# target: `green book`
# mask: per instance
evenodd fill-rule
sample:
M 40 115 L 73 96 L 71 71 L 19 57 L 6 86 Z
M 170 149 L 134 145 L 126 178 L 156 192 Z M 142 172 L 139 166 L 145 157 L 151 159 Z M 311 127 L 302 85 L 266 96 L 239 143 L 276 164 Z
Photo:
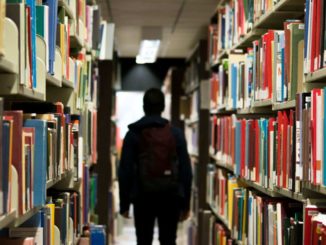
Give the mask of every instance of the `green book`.
M 37 5 L 39 6 L 36 6 L 36 31 L 37 35 L 41 36 L 41 37 L 45 38 L 45 26 L 44 26 L 47 21 L 45 19 L 45 6 L 41 5 Z

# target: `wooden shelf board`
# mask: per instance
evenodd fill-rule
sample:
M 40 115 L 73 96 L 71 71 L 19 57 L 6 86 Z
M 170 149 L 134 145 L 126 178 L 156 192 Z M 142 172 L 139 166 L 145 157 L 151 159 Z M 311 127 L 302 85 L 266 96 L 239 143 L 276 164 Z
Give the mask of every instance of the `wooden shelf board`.
M 289 101 L 281 103 L 273 103 L 273 111 L 283 110 L 288 109 L 295 108 L 296 104 L 296 101 L 294 100 L 290 100 L 292 101 Z
M 73 19 L 74 20 L 75 18 L 72 11 L 69 6 L 66 2 L 67 1 L 61 0 L 58 1 L 58 6 L 60 6 L 64 8 L 66 13 L 69 18 L 69 19 Z
M 254 28 L 254 29 L 247 33 L 244 37 L 240 38 L 239 42 L 232 47 L 231 50 L 233 50 L 243 48 L 252 47 L 252 42 L 255 40 L 259 39 L 266 31 L 267 30 L 263 29 Z
M 189 155 L 192 157 L 198 158 L 199 156 L 198 152 L 189 152 Z
M 218 157 L 214 156 L 216 155 L 210 154 L 210 158 L 214 160 L 216 162 L 214 162 L 216 166 L 224 169 L 228 171 L 229 172 L 233 173 L 234 171 L 233 167 L 226 164 L 222 161 L 216 158 Z
M 17 74 L 18 72 L 18 65 L 16 65 L 9 60 L 4 56 L 0 57 L 0 73 L 10 73 Z
M 64 78 L 62 80 L 62 86 L 70 88 L 74 88 L 74 83 Z
M 199 118 L 197 117 L 198 118 L 187 119 L 185 120 L 185 124 L 188 126 L 192 126 L 199 123 Z
M 239 109 L 237 110 L 237 114 L 251 114 L 252 112 L 251 108 L 245 108 L 243 109 Z
M 253 106 L 251 107 L 263 107 L 272 106 L 272 102 L 269 98 L 268 100 L 256 101 L 253 102 Z
M 316 186 L 310 183 L 304 183 L 303 188 L 304 189 L 310 191 L 311 191 L 324 195 L 326 195 L 326 187 L 322 186 Z
M 303 12 L 283 11 L 278 11 L 272 10 L 259 18 L 259 20 L 254 24 L 254 28 L 262 28 L 279 29 L 283 29 L 283 25 L 286 20 L 289 19 L 295 19 L 300 18 L 304 15 Z
M 65 179 L 66 177 L 70 176 L 73 172 L 73 170 L 69 170 L 67 171 L 66 171 L 56 178 L 52 180 L 47 181 L 46 185 L 47 189 L 48 189 L 54 186 L 58 183 Z
M 212 212 L 217 219 L 222 222 L 222 223 L 225 227 L 226 228 L 230 231 L 229 229 L 228 220 L 223 217 L 224 216 L 219 215 L 215 207 L 211 204 L 209 205 Z
M 323 68 L 311 73 L 308 73 L 305 77 L 305 81 L 306 83 L 319 82 L 323 80 L 326 81 L 326 68 Z
M 29 99 L 39 101 L 45 101 L 45 95 L 41 93 L 26 87 L 19 85 L 18 91 L 16 91 L 16 93 L 9 94 L 7 93 L 2 93 L 0 90 L 0 95 L 2 96 L 6 96 L 6 98 L 19 99 Z
M 40 207 L 35 207 L 31 209 L 24 214 L 16 218 L 12 224 L 9 226 L 14 227 L 18 227 L 35 215 L 38 211 L 42 209 L 42 206 L 38 206 Z
M 287 190 L 283 188 L 281 188 L 275 187 L 274 191 L 285 197 L 301 202 L 305 203 L 306 201 L 306 200 L 302 193 L 295 193 L 291 191 Z
M 282 195 L 274 191 L 264 187 L 258 184 L 251 181 L 247 180 L 243 178 L 238 178 L 238 180 L 248 186 L 253 188 L 258 191 L 263 193 L 271 197 L 282 197 Z
M 55 86 L 58 87 L 62 87 L 62 81 L 59 80 L 53 76 L 47 73 L 46 78 L 47 85 Z
M 0 217 L 0 230 L 6 227 L 7 227 L 12 223 L 13 223 L 16 217 L 16 210 L 13 211 Z

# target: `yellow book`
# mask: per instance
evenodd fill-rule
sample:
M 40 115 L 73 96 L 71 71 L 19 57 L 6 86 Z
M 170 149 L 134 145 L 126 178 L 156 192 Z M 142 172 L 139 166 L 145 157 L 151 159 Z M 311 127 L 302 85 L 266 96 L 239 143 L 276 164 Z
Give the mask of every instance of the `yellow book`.
M 239 187 L 238 182 L 237 184 L 237 179 L 234 177 L 229 177 L 228 182 L 228 223 L 229 229 L 232 229 L 233 211 L 233 204 L 234 206 L 233 199 L 233 191 L 234 189 Z
M 54 238 L 55 240 L 54 233 L 55 217 L 55 204 L 48 204 L 46 205 L 50 210 L 50 245 L 54 245 Z

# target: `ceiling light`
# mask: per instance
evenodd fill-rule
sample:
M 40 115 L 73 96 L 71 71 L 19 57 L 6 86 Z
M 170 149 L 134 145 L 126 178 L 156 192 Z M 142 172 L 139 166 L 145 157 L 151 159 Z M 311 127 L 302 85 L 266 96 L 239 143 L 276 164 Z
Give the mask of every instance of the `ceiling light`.
M 156 61 L 160 45 L 160 40 L 142 40 L 140 46 L 139 52 L 136 58 L 136 63 L 138 64 L 153 63 Z

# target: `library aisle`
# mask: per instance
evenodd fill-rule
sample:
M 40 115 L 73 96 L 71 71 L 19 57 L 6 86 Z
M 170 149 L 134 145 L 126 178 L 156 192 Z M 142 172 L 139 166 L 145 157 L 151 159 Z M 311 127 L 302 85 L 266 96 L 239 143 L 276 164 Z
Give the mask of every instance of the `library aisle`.
M 326 244 L 326 0 L 65 0 L 0 0 L 0 245 L 120 245 L 137 244 L 133 220 L 125 221 L 120 214 L 120 203 L 125 212 L 129 200 L 137 195 L 137 182 L 129 183 L 139 177 L 134 170 L 126 179 L 129 184 L 119 186 L 119 170 L 123 164 L 122 147 L 129 125 L 144 116 L 143 97 L 148 88 L 156 88 L 156 100 L 163 91 L 165 107 L 162 116 L 178 128 L 171 136 L 151 137 L 154 142 L 178 142 L 174 156 L 181 152 L 184 165 L 161 172 L 160 176 L 173 175 L 178 168 L 178 183 L 173 182 L 190 201 L 172 205 L 174 196 L 158 196 L 173 208 L 159 209 L 167 213 L 180 204 L 192 214 L 187 221 L 179 224 L 177 245 L 313 245 Z M 159 133 L 165 122 L 156 113 L 151 120 Z M 153 245 L 158 244 L 158 228 L 155 228 Z M 160 170 L 161 161 L 156 161 L 155 172 Z M 175 159 L 167 159 L 170 166 L 176 163 Z M 131 167 L 141 164 L 137 157 Z M 143 205 L 154 204 L 151 199 Z M 162 102 L 157 105 L 162 110 Z

